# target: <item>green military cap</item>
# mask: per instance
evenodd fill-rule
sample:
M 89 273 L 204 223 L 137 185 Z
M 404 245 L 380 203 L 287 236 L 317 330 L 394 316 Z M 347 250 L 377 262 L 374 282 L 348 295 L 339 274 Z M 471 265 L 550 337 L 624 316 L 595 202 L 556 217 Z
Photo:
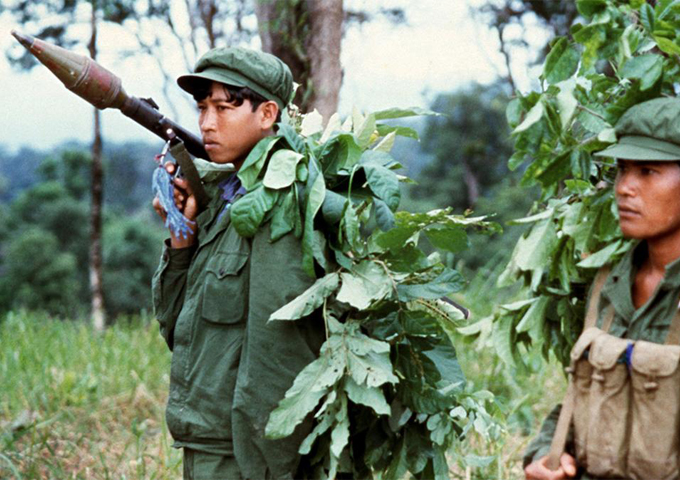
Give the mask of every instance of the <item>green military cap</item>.
M 261 95 L 266 99 L 275 101 L 282 110 L 291 100 L 293 89 L 293 79 L 289 67 L 277 57 L 270 54 L 241 47 L 214 48 L 202 56 L 197 63 L 194 70 L 194 74 L 180 76 L 177 80 L 178 85 L 186 91 L 193 94 L 197 88 L 204 88 L 206 80 L 218 82 L 237 87 L 247 87 Z
M 674 98 L 657 98 L 636 105 L 627 110 L 616 124 L 617 142 L 606 149 L 594 155 L 613 157 L 620 159 L 648 161 L 680 161 L 680 99 Z

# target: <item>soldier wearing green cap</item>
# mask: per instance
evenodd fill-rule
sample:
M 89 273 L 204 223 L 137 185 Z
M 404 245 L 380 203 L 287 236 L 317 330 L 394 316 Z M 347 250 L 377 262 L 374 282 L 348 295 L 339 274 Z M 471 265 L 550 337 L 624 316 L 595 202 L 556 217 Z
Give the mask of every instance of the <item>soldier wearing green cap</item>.
M 638 398 L 652 398 L 658 385 L 655 381 L 638 383 L 642 370 L 637 362 L 661 362 L 672 349 L 645 360 L 640 341 L 654 342 L 647 349 L 680 343 L 680 316 L 678 312 L 680 296 L 680 98 L 657 98 L 628 109 L 616 124 L 617 142 L 596 155 L 617 158 L 618 171 L 614 187 L 621 231 L 625 237 L 637 240 L 632 249 L 616 264 L 600 271 L 591 291 L 585 329 L 572 352 L 573 362 L 584 361 L 593 368 L 593 375 L 582 376 L 577 369 L 571 380 L 576 386 L 566 394 L 562 416 L 560 405 L 546 419 L 539 434 L 528 447 L 524 458 L 526 479 L 679 478 L 678 440 L 680 427 L 676 419 L 680 406 L 663 393 L 658 395 L 668 412 L 645 417 L 641 413 L 646 407 L 638 405 Z M 594 345 L 605 345 L 604 335 L 583 352 L 578 349 L 590 323 L 608 334 L 606 345 L 615 345 L 624 352 L 614 351 L 611 372 L 619 371 L 624 382 L 631 381 L 630 396 L 621 397 L 620 403 L 579 403 L 574 399 L 603 394 L 598 382 L 611 389 L 609 373 L 600 361 L 603 351 Z M 661 445 L 675 445 L 663 453 Z M 551 461 L 558 467 L 554 471 L 547 467 Z M 584 385 L 592 385 L 588 391 L 578 391 Z M 617 398 L 614 391 L 610 390 L 607 398 Z M 607 428 L 601 428 L 605 421 L 614 422 Z M 630 422 L 631 428 L 621 428 L 625 422 Z M 677 369 L 677 358 L 669 364 Z
M 252 239 L 241 238 L 230 223 L 230 206 L 245 193 L 236 174 L 251 150 L 259 141 L 274 133 L 275 125 L 293 93 L 292 76 L 287 66 L 275 56 L 243 48 L 220 48 L 209 51 L 198 61 L 194 73 L 180 77 L 177 84 L 196 99 L 199 110 L 199 127 L 211 162 L 196 163 L 206 190 L 213 195 L 208 207 L 199 212 L 194 194 L 185 179 L 174 179 L 176 204 L 187 218 L 195 222 L 194 233 L 185 238 L 171 236 L 165 246 L 160 265 L 153 279 L 154 308 L 162 334 L 173 352 L 166 419 L 176 446 L 184 449 L 184 479 L 293 479 L 299 462 L 298 449 L 308 430 L 308 424 L 298 428 L 290 437 L 275 441 L 264 438 L 264 430 L 269 416 L 304 366 L 316 358 L 323 339 L 323 323 L 313 316 L 298 322 L 267 322 L 271 313 L 292 300 L 311 285 L 312 280 L 302 269 L 300 242 L 291 233 L 270 244 L 269 226 L 265 225 Z M 153 205 L 162 217 L 166 215 L 156 198 Z

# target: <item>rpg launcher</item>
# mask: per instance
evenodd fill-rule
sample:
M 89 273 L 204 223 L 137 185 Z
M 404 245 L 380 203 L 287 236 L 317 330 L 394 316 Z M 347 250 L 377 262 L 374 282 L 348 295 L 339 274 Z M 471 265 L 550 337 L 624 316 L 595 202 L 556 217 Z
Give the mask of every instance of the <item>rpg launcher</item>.
M 151 99 L 142 99 L 126 94 L 120 78 L 88 57 L 71 52 L 61 47 L 13 30 L 12 35 L 39 61 L 44 65 L 70 90 L 98 109 L 115 108 L 145 128 L 173 145 L 177 145 L 181 142 L 189 153 L 197 157 L 210 160 L 200 138 L 164 116 L 158 109 L 158 105 Z M 183 174 L 191 185 L 200 205 L 206 203 L 207 199 L 195 167 L 186 153 L 183 158 L 177 158 Z

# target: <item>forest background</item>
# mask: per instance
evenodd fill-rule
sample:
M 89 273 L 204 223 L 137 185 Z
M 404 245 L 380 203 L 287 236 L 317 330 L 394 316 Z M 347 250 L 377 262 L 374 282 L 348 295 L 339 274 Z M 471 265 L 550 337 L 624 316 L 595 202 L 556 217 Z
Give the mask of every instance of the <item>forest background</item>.
M 156 266 L 165 230 L 152 213 L 150 180 L 161 141 L 109 141 L 95 119 L 93 131 L 75 133 L 75 139 L 41 150 L 38 140 L 27 145 L 0 147 L 0 219 L 6 227 L 0 231 L 0 444 L 0 478 L 173 478 L 180 475 L 180 455 L 171 449 L 162 417 L 168 378 L 169 358 L 150 313 L 150 278 Z M 522 282 L 501 288 L 496 285 L 524 228 L 509 221 L 526 216 L 542 196 L 541 187 L 528 185 L 525 167 L 508 168 L 514 145 L 505 109 L 518 92 L 536 88 L 552 38 L 568 34 L 572 25 L 586 20 L 574 1 L 489 0 L 470 3 L 466 11 L 485 34 L 495 35 L 493 62 L 496 73 L 481 83 L 460 84 L 422 95 L 421 102 L 442 116 L 399 122 L 405 131 L 416 131 L 422 140 L 398 139 L 392 152 L 418 184 L 406 186 L 400 209 L 415 211 L 451 207 L 455 213 L 489 214 L 505 228 L 502 234 L 470 236 L 470 248 L 446 259 L 468 278 L 467 286 L 455 299 L 472 310 L 472 319 L 492 318 L 496 306 L 516 299 Z M 407 35 L 414 13 L 407 3 L 385 2 L 370 6 L 337 2 L 277 2 L 284 10 L 267 12 L 262 3 L 206 1 L 184 2 L 196 20 L 183 29 L 178 26 L 170 2 L 78 1 L 14 2 L 3 0 L 0 13 L 9 25 L 93 56 L 104 53 L 123 62 L 132 55 L 128 47 L 119 51 L 96 37 L 110 27 L 130 30 L 137 54 L 153 52 L 157 61 L 156 84 L 164 86 L 160 102 L 171 116 L 192 109 L 172 94 L 172 68 L 164 69 L 161 42 L 185 41 L 187 64 L 195 52 L 223 42 L 240 42 L 274 51 L 278 41 L 286 45 L 302 85 L 297 101 L 304 111 L 317 107 L 325 116 L 339 108 L 349 114 L 348 100 L 338 99 L 342 76 L 341 47 L 353 30 L 380 22 Z M 551 405 L 559 400 L 564 385 L 552 352 L 524 349 L 522 363 L 500 358 L 488 338 L 468 329 L 456 338 L 460 361 L 473 391 L 489 392 L 492 405 L 487 425 L 476 425 L 468 440 L 453 451 L 453 478 L 520 478 L 521 451 Z M 323 68 L 330 80 L 314 69 L 314 39 L 335 51 L 335 64 Z M 10 45 L 6 56 L 15 69 L 32 69 L 22 51 Z M 2 122 L 34 124 L 20 112 L 8 112 Z M 100 259 L 100 285 L 93 281 L 93 243 Z M 93 202 L 102 191 L 99 227 L 93 224 Z M 107 327 L 90 326 L 98 308 Z M 328 8 L 315 11 L 308 6 L 316 3 Z M 319 98 L 330 89 L 336 98 Z M 467 62 L 488 62 L 476 56 Z M 428 52 L 436 64 L 438 52 Z M 393 106 L 405 106 L 397 96 Z M 347 95 L 361 89 L 355 84 Z M 123 78 L 126 87 L 135 80 Z

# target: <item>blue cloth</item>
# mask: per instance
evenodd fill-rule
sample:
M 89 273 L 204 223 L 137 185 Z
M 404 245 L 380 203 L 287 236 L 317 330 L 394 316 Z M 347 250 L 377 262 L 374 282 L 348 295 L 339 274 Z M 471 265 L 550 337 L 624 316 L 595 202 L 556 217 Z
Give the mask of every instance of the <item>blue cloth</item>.
M 244 195 L 248 192 L 245 187 L 243 187 L 236 173 L 234 173 L 225 180 L 218 184 L 218 188 L 222 191 L 221 196 L 222 199 L 226 200 L 226 203 L 218 217 L 218 221 L 221 220 L 222 216 L 227 212 L 236 197 Z
M 231 204 L 237 195 L 244 195 L 248 192 L 242 185 L 239 178 L 238 178 L 237 174 L 234 174 L 222 182 L 218 184 L 219 187 L 222 191 L 221 197 L 226 200 L 228 204 Z

